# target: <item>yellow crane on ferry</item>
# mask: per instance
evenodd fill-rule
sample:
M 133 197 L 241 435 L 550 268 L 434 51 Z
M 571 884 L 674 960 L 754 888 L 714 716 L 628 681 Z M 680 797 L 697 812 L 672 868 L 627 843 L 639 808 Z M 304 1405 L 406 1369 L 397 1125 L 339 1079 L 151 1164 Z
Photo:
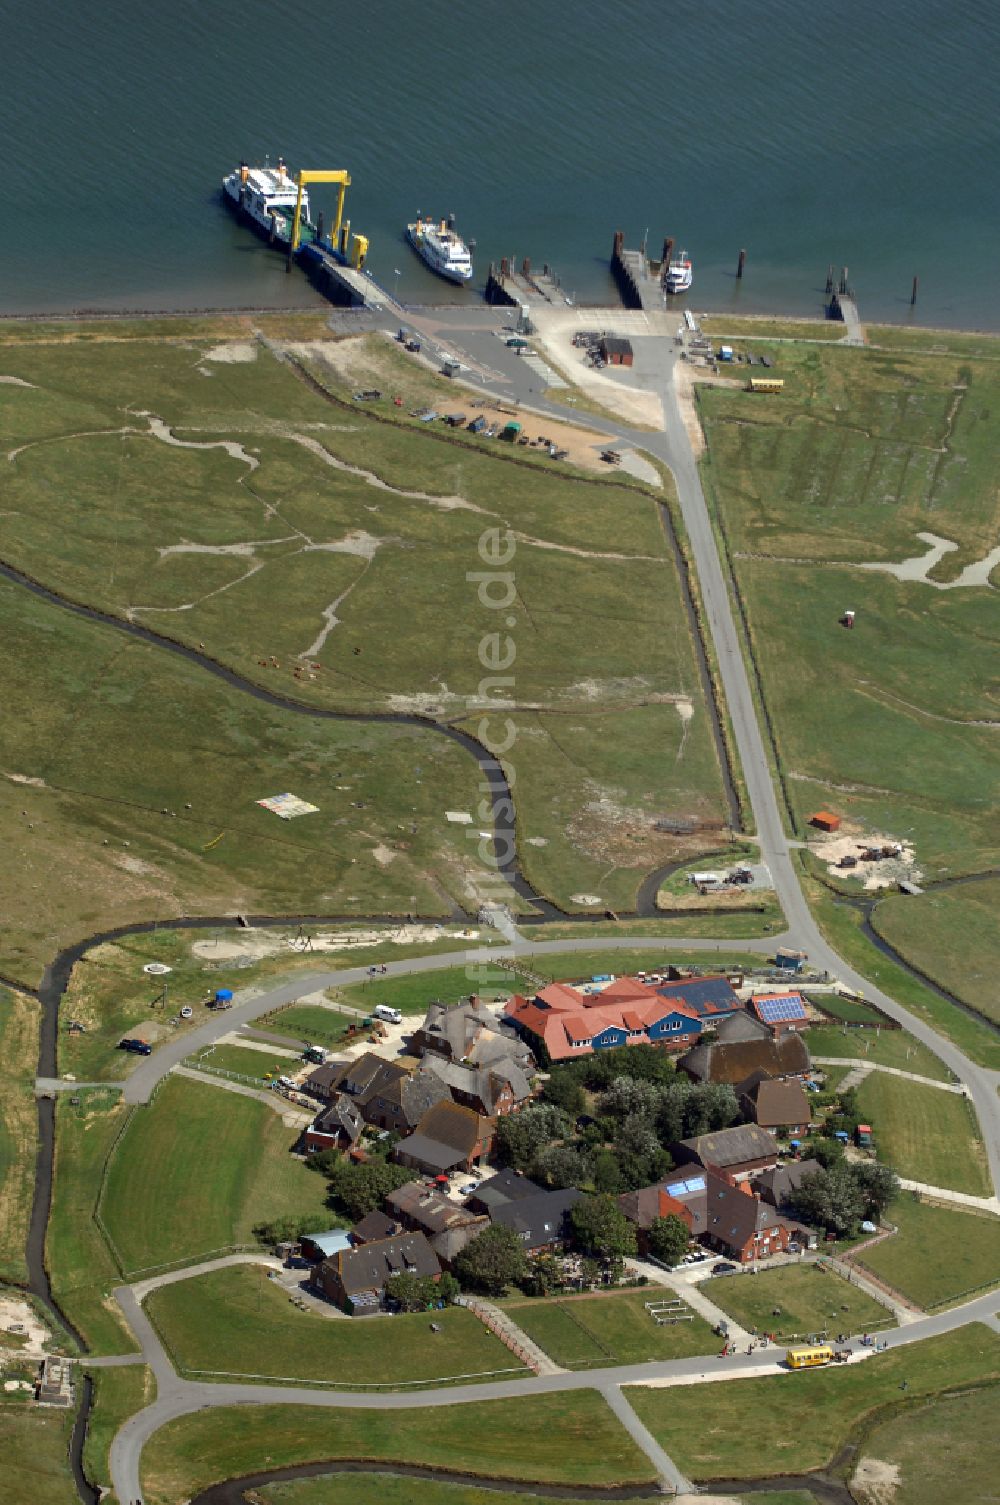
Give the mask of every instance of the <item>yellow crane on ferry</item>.
M 303 190 L 307 184 L 338 184 L 338 192 L 335 219 L 329 235 L 329 245 L 357 270 L 363 269 L 367 255 L 369 243 L 367 237 L 356 233 L 351 237 L 350 221 L 343 218 L 346 189 L 351 183 L 350 174 L 345 170 L 302 170 L 296 176 L 297 194 L 288 258 L 289 268 L 300 243 Z

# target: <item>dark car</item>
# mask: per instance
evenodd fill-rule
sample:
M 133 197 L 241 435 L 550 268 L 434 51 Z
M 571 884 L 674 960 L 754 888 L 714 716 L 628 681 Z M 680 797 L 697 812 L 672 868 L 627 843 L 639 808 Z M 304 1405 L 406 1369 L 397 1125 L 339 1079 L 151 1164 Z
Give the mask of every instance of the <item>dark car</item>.
M 719 1261 L 712 1265 L 712 1275 L 722 1275 L 737 1272 L 738 1267 L 730 1262 L 723 1261 Z
M 152 1054 L 152 1046 L 143 1040 L 136 1038 L 124 1038 L 119 1043 L 119 1048 L 129 1052 L 144 1055 L 148 1055 Z

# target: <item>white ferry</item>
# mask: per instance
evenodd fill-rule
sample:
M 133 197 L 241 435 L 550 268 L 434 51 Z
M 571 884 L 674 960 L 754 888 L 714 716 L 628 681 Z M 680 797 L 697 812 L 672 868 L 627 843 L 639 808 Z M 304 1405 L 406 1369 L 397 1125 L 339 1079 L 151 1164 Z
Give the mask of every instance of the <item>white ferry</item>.
M 681 251 L 679 256 L 670 260 L 666 273 L 663 280 L 665 291 L 671 294 L 677 294 L 685 292 L 690 289 L 693 279 L 692 263 L 686 251 Z
M 228 204 L 260 233 L 276 243 L 287 246 L 291 239 L 297 195 L 297 184 L 288 171 L 284 159 L 279 157 L 277 166 L 250 167 L 245 161 L 222 181 L 223 194 Z M 310 238 L 304 233 L 313 229 L 307 191 L 303 190 L 301 218 L 302 239 Z
M 418 213 L 417 221 L 406 226 L 406 237 L 413 248 L 430 269 L 447 280 L 461 284 L 469 281 L 474 274 L 469 247 L 454 229 L 454 219 L 436 221 L 421 217 Z

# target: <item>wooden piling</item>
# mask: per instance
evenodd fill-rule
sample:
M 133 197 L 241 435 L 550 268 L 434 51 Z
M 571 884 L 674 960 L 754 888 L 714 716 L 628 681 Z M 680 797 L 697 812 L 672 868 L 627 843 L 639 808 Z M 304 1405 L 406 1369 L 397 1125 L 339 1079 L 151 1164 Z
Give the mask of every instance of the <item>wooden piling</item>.
M 746 250 L 741 248 L 739 252 L 738 263 L 736 275 L 738 280 L 742 280 L 744 273 L 746 258 Z
M 910 303 L 912 307 L 917 303 L 918 284 L 918 276 L 914 274 L 912 285 Z
M 834 271 L 833 264 L 829 264 L 825 291 L 828 296 L 832 294 L 834 290 Z

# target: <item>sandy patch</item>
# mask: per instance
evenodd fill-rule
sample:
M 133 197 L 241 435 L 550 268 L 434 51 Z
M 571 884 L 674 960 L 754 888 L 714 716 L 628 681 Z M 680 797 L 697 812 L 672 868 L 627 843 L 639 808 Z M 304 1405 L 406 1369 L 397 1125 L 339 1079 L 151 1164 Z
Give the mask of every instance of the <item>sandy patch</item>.
M 837 833 L 826 836 L 810 836 L 808 846 L 832 875 L 860 880 L 867 892 L 895 886 L 902 880 L 919 881 L 923 874 L 917 869 L 914 847 L 908 842 L 867 829 L 856 822 L 844 821 Z M 901 852 L 896 856 L 873 861 L 862 860 L 861 853 L 865 848 L 878 848 L 894 844 L 901 845 Z M 841 860 L 847 857 L 858 859 L 855 867 L 840 867 Z
M 395 860 L 397 853 L 387 846 L 381 843 L 372 849 L 372 856 L 375 862 L 382 868 L 386 868 Z
M 124 854 L 115 854 L 113 861 L 120 867 L 131 873 L 146 876 L 158 876 L 158 870 L 151 864 L 139 858 Z
M 673 385 L 683 423 L 696 459 L 704 454 L 706 445 L 697 410 L 695 387 L 700 384 L 738 389 L 741 385 L 739 381 L 714 374 L 709 367 L 697 365 L 690 359 L 685 361 L 678 359 L 673 364 Z
M 257 346 L 251 342 L 228 342 L 216 346 L 209 350 L 204 352 L 200 359 L 229 364 L 240 364 L 254 362 L 257 358 Z
M 26 775 L 5 771 L 4 776 L 11 782 L 21 785 L 29 786 L 42 789 L 47 788 L 45 780 L 40 777 Z
M 360 929 L 336 933 L 322 931 L 310 934 L 309 952 L 337 952 L 368 947 L 386 943 L 407 946 L 448 939 L 464 942 L 480 940 L 479 929 L 441 928 L 429 925 L 401 925 L 379 929 Z M 226 961 L 259 960 L 284 953 L 303 950 L 303 945 L 293 933 L 251 931 L 232 938 L 196 940 L 191 947 L 191 954 L 202 959 Z
M 923 555 L 913 556 L 895 564 L 887 562 L 866 562 L 856 567 L 864 570 L 887 573 L 902 581 L 918 581 L 939 590 L 975 587 L 991 587 L 990 576 L 1000 563 L 1000 544 L 981 559 L 966 566 L 956 578 L 950 581 L 931 580 L 928 575 L 946 555 L 958 549 L 958 544 L 930 532 L 921 531 L 915 535 L 928 546 Z
M 11 385 L 34 390 L 38 390 L 37 385 L 11 375 L 0 375 L 0 384 Z
M 150 434 L 169 446 L 195 450 L 222 449 L 233 458 L 246 464 L 252 472 L 261 463 L 257 457 L 248 453 L 242 444 L 226 440 L 204 441 L 187 441 L 179 439 L 165 422 L 149 412 L 139 410 L 135 416 L 147 419 Z
M 663 402 L 656 393 L 644 388 L 628 385 L 624 378 L 591 367 L 586 358 L 586 352 L 572 345 L 572 336 L 580 330 L 594 328 L 594 312 L 586 310 L 532 307 L 532 318 L 537 332 L 532 338 L 556 368 L 587 396 L 628 421 L 656 430 L 664 428 Z M 646 315 L 630 316 L 625 310 L 615 313 L 614 322 L 615 332 L 649 335 L 654 330 Z
M 849 1486 L 859 1505 L 891 1505 L 901 1481 L 900 1466 L 876 1458 L 862 1457 Z
M 14 1332 L 26 1340 L 24 1345 L 8 1352 L 21 1358 L 40 1359 L 47 1350 L 52 1336 L 50 1331 L 43 1323 L 31 1305 L 25 1300 L 11 1296 L 2 1296 L 0 1300 L 0 1328 L 9 1332 Z
M 572 902 L 577 904 L 590 906 L 594 905 L 598 905 L 603 902 L 600 896 L 586 893 L 577 893 L 570 896 Z

